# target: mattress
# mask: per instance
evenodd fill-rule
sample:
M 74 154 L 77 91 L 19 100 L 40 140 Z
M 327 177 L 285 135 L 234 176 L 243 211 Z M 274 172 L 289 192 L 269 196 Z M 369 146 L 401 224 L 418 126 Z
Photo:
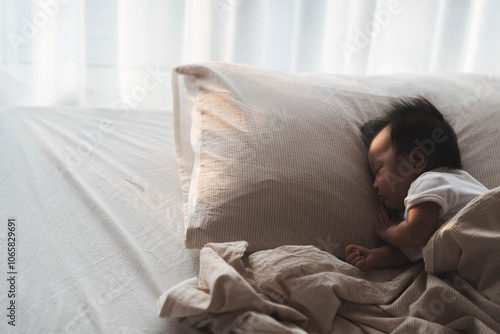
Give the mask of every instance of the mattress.
M 177 169 L 171 112 L 48 107 L 8 107 L 0 109 L 0 163 L 1 267 L 2 271 L 0 305 L 3 310 L 0 333 L 199 333 L 194 329 L 179 325 L 174 320 L 158 318 L 158 297 L 170 287 L 198 274 L 199 251 L 188 250 L 183 247 L 184 228 L 181 187 Z

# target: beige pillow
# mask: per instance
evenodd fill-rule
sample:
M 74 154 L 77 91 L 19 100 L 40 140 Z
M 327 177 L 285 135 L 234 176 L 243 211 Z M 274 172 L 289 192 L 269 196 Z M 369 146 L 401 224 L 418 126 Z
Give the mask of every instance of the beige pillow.
M 472 74 L 367 76 L 361 77 L 320 74 L 289 74 L 237 64 L 211 63 L 178 67 L 173 74 L 175 134 L 185 202 L 186 235 L 185 244 L 187 248 L 201 248 L 206 242 L 249 241 L 249 251 L 273 248 L 284 244 L 313 245 L 343 258 L 345 246 L 352 243 L 374 248 L 382 243 L 374 233 L 371 217 L 378 205 L 372 186 L 372 177 L 367 165 L 366 150 L 361 140 L 359 127 L 365 122 L 382 114 L 393 98 L 423 95 L 436 105 L 456 129 L 462 154 L 464 168 L 490 188 L 500 186 L 500 154 L 498 129 L 500 124 L 499 77 Z

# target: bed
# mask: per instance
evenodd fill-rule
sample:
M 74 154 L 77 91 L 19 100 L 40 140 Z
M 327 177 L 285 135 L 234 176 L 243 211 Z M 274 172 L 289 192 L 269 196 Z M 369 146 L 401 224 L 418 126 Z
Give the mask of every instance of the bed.
M 180 325 L 175 320 L 158 318 L 157 301 L 160 294 L 169 287 L 197 274 L 199 252 L 183 248 L 184 225 L 182 211 L 182 195 L 176 159 L 171 112 L 49 107 L 7 107 L 1 109 L 1 169 L 2 261 L 1 304 L 8 316 L 11 300 L 16 304 L 12 319 L 2 315 L 1 333 L 198 333 L 195 329 Z M 8 262 L 7 243 L 9 219 L 16 235 L 10 238 L 14 254 Z M 13 286 L 4 278 L 14 277 Z M 7 323 L 14 320 L 15 327 Z M 14 267 L 7 268 L 9 261 Z
M 173 78 L 177 152 L 183 188 L 186 228 L 185 247 L 201 249 L 199 275 L 166 290 L 160 298 L 160 316 L 176 318 L 182 323 L 220 333 L 238 332 L 295 333 L 379 333 L 441 332 L 495 333 L 500 331 L 500 260 L 500 172 L 500 133 L 500 78 L 496 74 L 428 73 L 361 77 L 315 73 L 291 74 L 238 64 L 209 63 L 182 66 L 176 69 Z M 490 190 L 477 198 L 435 232 L 423 250 L 424 260 L 400 269 L 373 270 L 366 274 L 343 261 L 345 246 L 354 243 L 370 248 L 382 244 L 374 232 L 371 218 L 378 206 L 360 132 L 363 123 L 382 114 L 395 99 L 423 96 L 436 105 L 456 131 L 464 168 Z M 439 141 L 432 136 L 415 142 L 426 154 L 431 155 Z M 401 160 L 399 177 L 404 177 L 405 165 Z
M 1 109 L 1 191 L 2 239 L 13 244 L 1 249 L 3 270 L 8 279 L 2 281 L 1 307 L 9 308 L 1 326 L 9 332 L 116 333 L 160 333 L 241 332 L 291 333 L 444 331 L 499 332 L 498 263 L 473 260 L 485 254 L 499 254 L 497 224 L 488 225 L 498 216 L 500 176 L 499 94 L 500 77 L 489 74 L 422 74 L 366 77 L 314 74 L 293 75 L 236 64 L 209 63 L 181 66 L 173 72 L 174 111 L 45 107 L 6 107 Z M 465 168 L 492 191 L 487 200 L 489 220 L 479 218 L 435 236 L 446 240 L 434 244 L 454 251 L 443 258 L 436 257 L 432 246 L 426 254 L 431 261 L 400 269 L 363 274 L 342 261 L 344 246 L 355 241 L 370 248 L 381 243 L 372 229 L 370 218 L 377 206 L 363 145 L 359 136 L 359 125 L 380 113 L 393 97 L 425 95 L 450 118 L 458 136 Z M 488 230 L 479 247 L 459 244 L 452 231 Z M 478 268 L 487 268 L 486 274 L 477 278 Z M 469 255 L 460 262 L 460 253 Z

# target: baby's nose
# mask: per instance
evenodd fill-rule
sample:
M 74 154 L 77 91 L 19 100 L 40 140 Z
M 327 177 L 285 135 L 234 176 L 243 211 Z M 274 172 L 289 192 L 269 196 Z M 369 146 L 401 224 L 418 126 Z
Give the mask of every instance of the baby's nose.
M 375 180 L 372 186 L 375 192 L 378 193 L 378 184 L 376 180 Z

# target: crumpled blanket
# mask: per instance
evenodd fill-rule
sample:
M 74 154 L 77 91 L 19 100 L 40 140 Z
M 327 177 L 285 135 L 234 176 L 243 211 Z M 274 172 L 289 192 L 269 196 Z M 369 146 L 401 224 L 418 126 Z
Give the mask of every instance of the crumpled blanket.
M 378 269 L 365 273 L 335 257 L 312 246 L 284 246 L 251 254 L 246 266 L 243 261 L 247 243 L 243 241 L 206 245 L 200 252 L 200 276 L 185 281 L 167 290 L 158 300 L 159 316 L 179 319 L 180 323 L 209 330 L 215 333 L 394 333 L 500 333 L 500 191 L 499 187 L 475 199 L 435 233 L 423 249 L 424 261 L 399 269 Z

